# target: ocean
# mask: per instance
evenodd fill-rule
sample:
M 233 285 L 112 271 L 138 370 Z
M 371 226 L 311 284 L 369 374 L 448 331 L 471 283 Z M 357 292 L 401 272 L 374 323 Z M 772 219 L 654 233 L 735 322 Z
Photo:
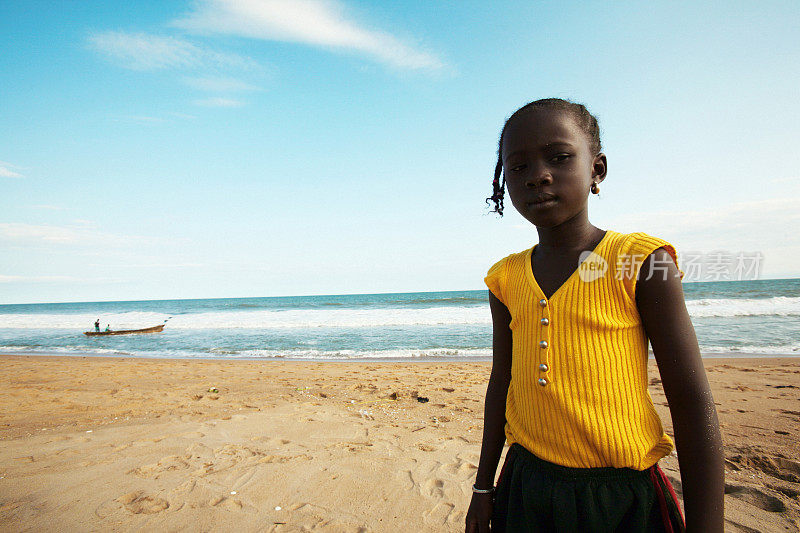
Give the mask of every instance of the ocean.
M 281 297 L 0 305 L 0 353 L 17 354 L 70 355 L 176 358 L 334 360 L 486 360 L 491 358 L 491 323 L 487 290 L 463 291 Z M 684 292 L 703 355 L 795 355 L 800 356 L 800 279 L 782 279 L 693 283 L 684 283 Z M 115 330 L 145 328 L 167 322 L 163 334 L 90 337 L 83 335 L 99 317 L 103 330 L 108 323 Z

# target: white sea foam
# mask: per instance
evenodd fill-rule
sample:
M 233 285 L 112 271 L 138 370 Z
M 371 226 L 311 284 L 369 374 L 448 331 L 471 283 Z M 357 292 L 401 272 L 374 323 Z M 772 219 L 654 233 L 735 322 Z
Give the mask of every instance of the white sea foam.
M 800 297 L 781 297 L 753 299 L 738 299 L 734 298 L 726 299 L 700 299 L 687 301 L 687 309 L 692 317 L 723 317 L 746 316 L 800 316 Z
M 487 307 L 457 307 L 451 306 L 420 309 L 339 309 L 261 310 L 212 312 L 178 315 L 168 319 L 168 329 L 227 329 L 231 328 L 266 329 L 336 327 L 341 328 L 429 325 L 490 324 L 490 317 Z M 169 316 L 161 313 L 127 312 L 118 314 L 18 314 L 0 315 L 0 328 L 54 329 L 78 329 L 91 330 L 95 320 L 99 317 L 103 329 L 107 323 L 114 329 L 137 329 L 161 324 Z
M 131 356 L 135 354 L 121 350 L 78 346 L 35 346 L 13 345 L 0 346 L 0 353 L 6 353 L 10 354 L 17 353 L 33 353 L 74 355 L 78 354 L 95 355 L 118 355 Z
M 14 353 L 53 355 L 80 355 L 173 358 L 265 359 L 298 360 L 361 360 L 384 359 L 406 359 L 410 360 L 432 358 L 472 359 L 491 358 L 492 354 L 491 349 L 407 349 L 361 350 L 273 349 L 247 349 L 243 350 L 219 349 L 212 349 L 207 352 L 202 352 L 187 350 L 160 350 L 151 352 L 140 350 L 133 352 L 123 350 L 84 346 L 44 346 L 6 345 L 0 347 L 0 353 L 16 354 Z M 784 344 L 780 345 L 713 346 L 705 345 L 701 346 L 701 352 L 705 355 L 721 354 L 725 356 L 772 355 L 800 355 L 800 344 Z
M 10 345 L 0 347 L 0 353 L 23 353 L 67 355 L 89 355 L 102 356 L 106 355 L 148 357 L 246 359 L 272 359 L 295 360 L 299 359 L 318 360 L 390 359 L 460 358 L 467 359 L 490 358 L 492 354 L 491 349 L 410 349 L 366 350 L 332 350 L 296 349 L 279 350 L 257 349 L 237 351 L 212 349 L 209 353 L 175 350 L 160 350 L 156 352 L 139 351 L 135 353 L 118 350 L 77 346 L 71 347 L 57 346 L 51 347 Z
M 763 345 L 741 346 L 730 347 L 732 346 L 701 346 L 701 352 L 704 354 L 714 354 L 718 353 L 727 354 L 740 354 L 744 355 L 751 354 L 765 355 L 763 354 L 784 355 L 800 355 L 800 344 L 786 344 L 782 345 L 771 346 Z
M 292 359 L 398 359 L 413 359 L 433 357 L 458 358 L 484 358 L 492 356 L 492 351 L 488 349 L 395 349 L 370 351 L 366 350 L 340 350 L 330 351 L 307 349 L 309 350 L 244 350 L 232 356 L 239 358 L 269 358 Z
M 99 317 L 102 329 L 109 323 L 113 329 L 136 329 L 154 326 L 162 323 L 169 318 L 167 325 L 170 330 L 228 329 L 234 328 L 255 329 L 315 328 L 355 328 L 452 325 L 491 325 L 491 317 L 487 306 L 443 306 L 418 309 L 408 308 L 330 309 L 251 310 L 208 312 L 178 315 L 171 317 L 165 313 L 147 312 L 59 314 L 0 314 L 0 329 L 70 329 L 91 330 L 95 320 Z M 687 300 L 687 307 L 692 317 L 787 316 L 800 316 L 800 297 L 780 297 L 753 299 L 709 299 Z
M 139 312 L 125 312 L 127 313 L 109 314 L 102 313 L 88 314 L 0 314 L 0 328 L 19 329 L 81 329 L 85 331 L 94 331 L 93 322 L 99 318 L 101 323 L 101 329 L 105 328 L 106 324 L 111 324 L 113 329 L 136 329 L 155 326 L 164 322 L 169 316 L 161 313 Z

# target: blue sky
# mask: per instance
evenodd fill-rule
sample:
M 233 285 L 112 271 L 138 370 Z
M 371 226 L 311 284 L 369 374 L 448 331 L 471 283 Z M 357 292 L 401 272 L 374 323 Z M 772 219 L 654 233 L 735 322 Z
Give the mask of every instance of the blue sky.
M 41 2 L 7 0 L 0 4 L 0 298 L 0 303 L 257 296 L 481 289 L 486 269 L 501 257 L 536 243 L 536 231 L 509 206 L 503 219 L 485 213 L 499 132 L 505 118 L 523 103 L 542 97 L 557 96 L 584 102 L 599 118 L 610 169 L 599 199 L 591 197 L 590 220 L 601 228 L 647 232 L 670 240 L 682 251 L 763 252 L 763 277 L 799 277 L 800 111 L 796 94 L 800 79 L 800 5 L 796 2 L 357 2 L 353 1 Z

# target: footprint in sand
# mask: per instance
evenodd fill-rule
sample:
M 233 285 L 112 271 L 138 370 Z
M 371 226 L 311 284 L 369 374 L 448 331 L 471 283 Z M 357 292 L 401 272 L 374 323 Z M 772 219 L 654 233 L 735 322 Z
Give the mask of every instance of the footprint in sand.
M 725 519 L 725 533 L 762 533 L 762 530 L 752 528 L 746 525 L 731 519 Z
M 737 471 L 744 467 L 752 467 L 770 476 L 786 481 L 794 483 L 800 483 L 800 463 L 780 456 L 771 456 L 760 453 L 757 451 L 746 451 L 740 454 L 732 456 L 726 459 L 726 464 Z
M 170 504 L 165 500 L 161 498 L 148 495 L 142 491 L 135 491 L 120 497 L 115 500 L 124 505 L 124 506 L 131 514 L 153 514 L 161 512 L 169 508 Z
M 357 524 L 362 520 L 359 517 L 351 516 L 351 520 L 333 519 L 327 518 L 332 514 L 332 510 L 324 507 L 309 503 L 300 503 L 292 505 L 285 509 L 287 516 L 281 516 L 280 522 L 288 522 L 297 527 L 301 527 L 295 531 L 310 531 L 360 533 L 368 533 L 368 529 Z M 281 528 L 269 531 L 289 531 Z
M 758 508 L 769 512 L 778 513 L 784 512 L 787 508 L 781 500 L 762 491 L 755 487 L 741 486 L 725 483 L 725 494 L 729 494 L 734 497 L 753 505 Z
M 168 456 L 164 457 L 157 463 L 141 466 L 128 471 L 127 473 L 150 479 L 159 479 L 160 475 L 166 472 L 180 470 L 184 470 L 190 468 L 189 460 L 191 459 L 191 453 L 183 456 Z
M 397 473 L 396 476 L 401 482 L 408 483 L 405 489 L 406 491 L 410 491 L 414 490 L 417 486 L 416 482 L 411 471 L 409 470 L 405 470 Z
M 224 496 L 217 496 L 212 498 L 208 501 L 208 505 L 212 507 L 218 506 L 220 504 L 224 502 L 227 504 L 231 501 L 230 500 Z M 239 502 L 239 507 L 241 507 L 241 502 Z
M 462 478 L 466 476 L 473 476 L 478 467 L 473 462 L 465 461 L 459 457 L 456 457 L 456 460 L 443 466 L 443 469 L 450 474 Z
M 424 486 L 425 492 L 427 496 L 435 498 L 442 498 L 444 494 L 443 488 L 444 484 L 443 480 L 439 479 L 431 478 L 426 480 L 423 486 Z
M 213 451 L 209 447 L 204 444 L 200 443 L 193 443 L 190 447 L 186 448 L 186 453 L 196 458 L 207 458 L 213 456 Z
M 291 443 L 291 441 L 283 438 L 263 436 L 259 436 L 257 437 L 252 437 L 250 440 L 254 442 L 263 442 L 275 446 L 283 446 Z
M 259 463 L 285 463 L 291 460 L 293 458 L 288 456 L 272 455 L 266 455 L 258 460 Z
M 197 484 L 196 480 L 191 478 L 178 485 L 172 492 L 183 493 L 191 493 L 195 488 Z
M 455 507 L 453 504 L 446 502 L 439 502 L 432 508 L 423 514 L 425 523 L 439 526 L 448 524 L 452 525 L 459 524 L 464 521 L 461 517 L 462 513 L 454 513 Z
M 236 491 L 240 491 L 249 484 L 254 477 L 256 473 L 256 468 L 248 468 L 243 474 L 231 476 L 226 480 L 226 484 L 231 490 Z

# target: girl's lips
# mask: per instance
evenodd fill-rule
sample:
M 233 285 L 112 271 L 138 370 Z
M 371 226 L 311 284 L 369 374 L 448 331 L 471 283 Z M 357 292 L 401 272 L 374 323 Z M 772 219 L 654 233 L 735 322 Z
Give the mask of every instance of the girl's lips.
M 528 202 L 528 206 L 539 208 L 553 206 L 556 202 L 556 197 L 552 196 L 546 196 L 542 197 L 536 198 L 532 201 Z

